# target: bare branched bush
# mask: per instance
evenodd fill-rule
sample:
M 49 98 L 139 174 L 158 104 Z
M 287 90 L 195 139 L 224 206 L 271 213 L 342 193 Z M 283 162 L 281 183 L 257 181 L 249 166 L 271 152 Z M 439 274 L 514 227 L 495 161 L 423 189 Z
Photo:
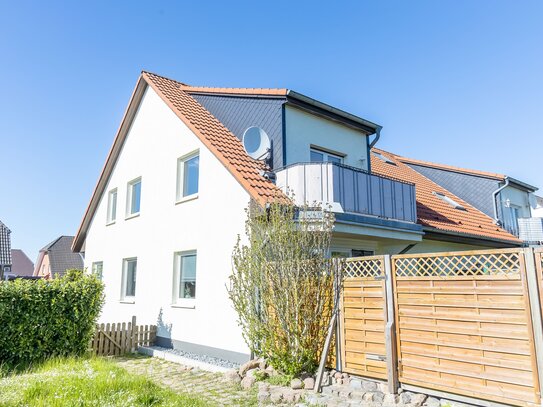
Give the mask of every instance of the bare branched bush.
M 229 296 L 239 316 L 239 323 L 248 346 L 257 355 L 266 359 L 274 368 L 288 375 L 295 375 L 305 372 L 313 373 L 316 369 L 326 336 L 328 324 L 331 316 L 334 281 L 333 264 L 328 257 L 334 220 L 333 213 L 319 208 L 297 208 L 291 205 L 272 204 L 264 210 L 252 203 L 247 210 L 246 232 L 249 244 L 243 244 L 239 238 L 233 253 L 233 274 L 230 281 Z

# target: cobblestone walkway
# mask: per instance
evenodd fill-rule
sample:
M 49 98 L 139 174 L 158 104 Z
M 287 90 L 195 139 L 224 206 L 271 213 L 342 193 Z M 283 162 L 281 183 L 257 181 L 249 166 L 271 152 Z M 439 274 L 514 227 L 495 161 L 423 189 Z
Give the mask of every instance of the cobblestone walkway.
M 132 373 L 137 374 L 144 375 L 159 385 L 170 388 L 177 392 L 181 392 L 200 396 L 211 404 L 222 406 L 253 406 L 258 405 L 255 391 L 250 392 L 243 390 L 237 385 L 233 385 L 222 380 L 222 375 L 217 373 L 212 373 L 200 370 L 196 368 L 192 369 L 185 366 L 155 358 L 141 357 L 136 358 L 120 358 L 114 359 L 119 365 Z

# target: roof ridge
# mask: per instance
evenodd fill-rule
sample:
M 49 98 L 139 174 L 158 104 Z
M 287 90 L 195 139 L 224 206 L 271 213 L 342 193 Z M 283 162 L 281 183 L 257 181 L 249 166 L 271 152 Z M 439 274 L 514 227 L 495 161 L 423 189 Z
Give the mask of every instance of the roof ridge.
M 257 88 L 223 87 L 195 86 L 183 85 L 181 90 L 191 93 L 191 92 L 198 93 L 198 92 L 205 93 L 210 93 L 244 95 L 274 96 L 286 96 L 289 90 L 286 88 Z
M 396 155 L 399 160 L 405 163 L 410 163 L 415 165 L 419 165 L 428 167 L 432 167 L 440 169 L 449 170 L 455 172 L 465 173 L 469 175 L 478 175 L 486 177 L 498 179 L 502 180 L 506 178 L 506 175 L 480 170 L 470 169 L 462 167 L 451 165 L 438 163 L 422 160 L 415 159 Z
M 191 86 L 189 85 L 171 78 L 166 77 L 162 75 L 157 74 L 153 72 L 145 70 L 141 70 L 141 75 L 145 75 L 144 74 L 155 76 L 172 82 L 175 82 L 181 86 Z

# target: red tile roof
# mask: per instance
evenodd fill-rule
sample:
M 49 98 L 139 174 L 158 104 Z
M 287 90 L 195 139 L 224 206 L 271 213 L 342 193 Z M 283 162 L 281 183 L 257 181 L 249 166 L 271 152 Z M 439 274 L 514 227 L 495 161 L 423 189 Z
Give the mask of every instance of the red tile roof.
M 247 191 L 253 199 L 262 204 L 277 198 L 284 199 L 285 196 L 280 189 L 261 175 L 262 164 L 247 155 L 240 140 L 232 133 L 207 110 L 187 93 L 187 89 L 192 88 L 173 80 L 162 77 L 152 73 L 143 72 L 142 76 L 146 81 L 168 105 L 175 113 L 215 155 Z
M 271 96 L 286 96 L 288 93 L 288 89 L 277 88 L 233 88 L 211 87 L 207 87 L 191 86 L 182 84 L 181 88 L 183 91 L 191 93 L 218 93 L 225 94 L 248 95 Z
M 416 194 L 418 223 L 431 230 L 464 234 L 479 238 L 487 238 L 505 241 L 515 244 L 521 243 L 519 239 L 497 226 L 491 218 L 447 190 L 427 178 L 404 163 L 405 159 L 392 153 L 374 148 L 374 150 L 394 162 L 394 164 L 387 163 L 372 154 L 371 159 L 372 173 L 391 177 L 415 184 Z M 436 192 L 445 195 L 460 204 L 465 210 L 455 208 L 435 195 Z

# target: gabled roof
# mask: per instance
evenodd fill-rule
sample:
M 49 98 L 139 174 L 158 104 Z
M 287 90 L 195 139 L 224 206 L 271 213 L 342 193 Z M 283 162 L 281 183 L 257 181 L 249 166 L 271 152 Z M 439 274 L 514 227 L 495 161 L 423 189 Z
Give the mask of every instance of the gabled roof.
M 62 276 L 68 269 L 76 269 L 83 270 L 83 259 L 79 253 L 74 253 L 71 248 L 75 236 L 60 236 L 40 250 L 40 263 L 44 253 L 48 255 L 51 271 L 51 276 Z
M 449 191 L 430 180 L 403 162 L 403 157 L 385 151 L 374 147 L 373 151 L 378 152 L 393 163 L 386 162 L 371 153 L 371 164 L 372 172 L 379 174 L 414 183 L 416 192 L 417 210 L 418 223 L 422 225 L 427 232 L 436 232 L 504 242 L 515 245 L 521 244 L 520 240 L 495 224 L 493 219 Z M 464 209 L 458 209 L 440 198 L 440 194 L 451 199 L 459 204 Z
M 80 251 L 95 210 L 106 186 L 129 129 L 131 121 L 147 86 L 150 86 L 177 116 L 221 162 L 256 202 L 262 205 L 272 200 L 287 199 L 283 192 L 262 175 L 262 164 L 247 155 L 240 140 L 189 94 L 187 85 L 155 74 L 143 71 L 139 79 L 112 146 L 93 194 L 74 241 L 73 250 Z
M 11 231 L 7 226 L 0 221 L 0 265 L 12 265 L 11 250 L 11 242 L 10 235 Z
M 19 249 L 11 249 L 12 259 L 12 265 L 11 272 L 19 276 L 32 276 L 34 269 L 34 264 L 33 263 L 24 252 L 23 250 Z

